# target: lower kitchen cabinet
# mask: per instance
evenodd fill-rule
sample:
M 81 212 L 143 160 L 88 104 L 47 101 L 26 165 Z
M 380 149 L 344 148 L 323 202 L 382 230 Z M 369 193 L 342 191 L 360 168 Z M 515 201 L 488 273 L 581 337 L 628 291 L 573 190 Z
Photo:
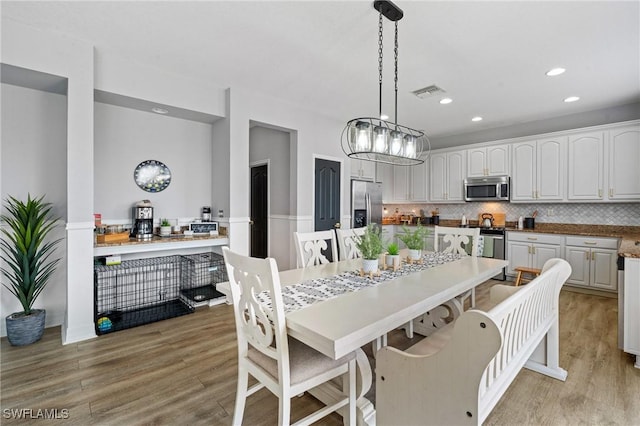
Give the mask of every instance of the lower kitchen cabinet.
M 572 273 L 566 283 L 578 286 L 610 291 L 617 291 L 617 255 L 618 239 L 580 237 L 566 236 L 565 258 L 570 264 L 572 268 Z
M 514 269 L 520 266 L 536 268 L 541 268 L 548 259 L 555 258 L 563 258 L 563 249 L 564 237 L 555 235 L 518 232 L 509 231 L 507 237 L 507 258 L 509 262 L 506 274 L 513 275 L 517 274 Z

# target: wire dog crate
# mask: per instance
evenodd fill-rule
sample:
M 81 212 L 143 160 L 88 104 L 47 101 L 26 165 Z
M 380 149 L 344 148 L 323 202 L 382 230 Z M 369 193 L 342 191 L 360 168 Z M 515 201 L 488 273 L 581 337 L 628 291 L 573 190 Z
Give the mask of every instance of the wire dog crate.
M 120 265 L 108 266 L 96 265 L 94 269 L 95 327 L 98 335 L 133 327 L 191 313 L 195 310 L 191 303 L 181 295 L 181 272 L 182 256 L 175 255 L 145 259 L 123 261 Z
M 222 282 L 227 281 L 227 275 L 223 256 L 212 252 L 208 252 L 182 256 L 182 283 L 180 291 L 183 296 L 194 302 L 198 303 L 215 299 L 224 300 L 225 295 L 216 290 L 216 284 Z

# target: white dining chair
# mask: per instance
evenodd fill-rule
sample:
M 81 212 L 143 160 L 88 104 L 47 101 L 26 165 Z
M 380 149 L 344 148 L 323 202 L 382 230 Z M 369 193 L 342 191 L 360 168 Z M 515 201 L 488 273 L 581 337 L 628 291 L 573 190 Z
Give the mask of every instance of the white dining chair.
M 346 229 L 336 229 L 336 234 L 338 243 L 339 255 L 340 260 L 348 260 L 362 257 L 361 254 L 356 245 L 357 241 L 355 237 L 364 235 L 366 230 L 365 226 L 360 228 Z
M 477 257 L 480 241 L 480 228 L 467 228 L 451 227 L 435 226 L 434 235 L 434 251 L 439 252 L 468 255 L 466 246 L 471 245 L 471 256 Z M 471 308 L 474 308 L 476 303 L 475 296 L 475 288 L 474 288 L 459 297 L 461 304 L 464 305 L 464 301 L 470 297 L 471 301 Z M 441 246 L 439 242 L 441 235 L 443 243 L 448 243 L 445 247 Z
M 465 228 L 451 227 L 435 226 L 434 235 L 434 251 L 438 252 L 439 251 L 447 253 L 463 254 L 467 254 L 466 246 L 471 245 L 471 256 L 478 256 L 478 247 L 480 240 L 480 228 Z M 445 247 L 441 247 L 439 243 L 440 236 L 443 236 L 443 243 L 448 243 Z
M 336 236 L 333 230 L 319 231 L 303 233 L 299 232 L 294 232 L 294 237 L 297 256 L 297 268 L 329 263 L 338 260 L 338 256 L 336 240 Z
M 279 398 L 279 425 L 288 425 L 290 421 L 291 398 L 334 378 L 342 377 L 344 398 L 309 415 L 295 424 L 310 424 L 338 409 L 348 406 L 344 411 L 345 424 L 355 424 L 356 393 L 356 369 L 355 352 L 335 360 L 287 335 L 284 307 L 277 265 L 273 258 L 261 259 L 243 256 L 223 246 L 223 254 L 226 265 L 232 297 L 238 342 L 238 380 L 233 419 L 233 425 L 241 425 L 247 397 L 265 387 Z M 264 291 L 269 292 L 271 303 L 270 307 L 261 304 L 255 296 Z M 248 388 L 249 375 L 257 379 L 258 383 Z

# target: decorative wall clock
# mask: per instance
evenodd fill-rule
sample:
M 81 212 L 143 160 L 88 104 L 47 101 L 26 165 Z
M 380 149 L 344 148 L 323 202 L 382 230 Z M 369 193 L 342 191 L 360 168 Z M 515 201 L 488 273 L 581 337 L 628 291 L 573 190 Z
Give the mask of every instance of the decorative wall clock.
M 146 160 L 137 165 L 134 171 L 134 179 L 137 185 L 145 191 L 154 193 L 162 191 L 168 187 L 171 181 L 171 173 L 169 168 L 162 162 L 155 160 Z

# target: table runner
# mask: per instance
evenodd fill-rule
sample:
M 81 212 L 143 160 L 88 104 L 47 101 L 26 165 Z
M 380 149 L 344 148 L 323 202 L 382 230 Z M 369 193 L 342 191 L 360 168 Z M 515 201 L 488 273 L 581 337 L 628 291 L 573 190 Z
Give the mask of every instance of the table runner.
M 390 270 L 381 270 L 379 276 L 360 276 L 359 270 L 345 272 L 335 276 L 305 281 L 281 288 L 286 313 L 292 312 L 318 302 L 330 299 L 345 293 L 360 290 L 364 288 L 375 286 L 385 281 L 417 272 L 442 264 L 460 259 L 463 255 L 450 253 L 434 252 L 422 254 L 422 263 L 401 263 L 401 267 L 396 271 Z M 271 309 L 271 300 L 268 291 L 263 291 L 256 296 L 259 302 Z

